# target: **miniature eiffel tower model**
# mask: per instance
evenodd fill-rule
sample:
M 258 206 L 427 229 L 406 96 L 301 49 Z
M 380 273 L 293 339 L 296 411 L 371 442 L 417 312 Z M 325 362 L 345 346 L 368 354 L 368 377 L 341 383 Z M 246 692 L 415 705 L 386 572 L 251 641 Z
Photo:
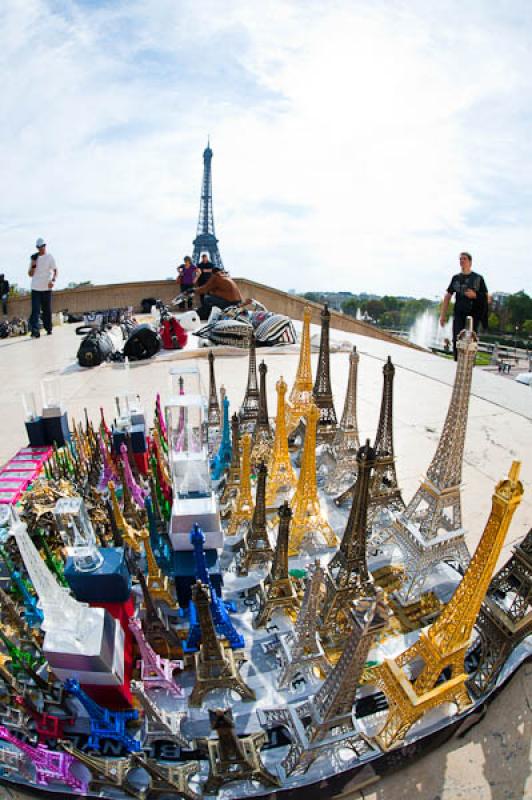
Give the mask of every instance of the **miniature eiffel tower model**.
M 253 733 L 240 737 L 236 734 L 232 711 L 228 709 L 209 710 L 211 727 L 218 735 L 218 739 L 206 738 L 198 740 L 199 747 L 207 750 L 209 761 L 209 774 L 203 788 L 205 794 L 217 794 L 220 788 L 234 781 L 256 781 L 268 786 L 276 787 L 280 785 L 279 779 L 265 768 L 260 757 L 260 750 L 267 740 L 266 734 L 262 732 Z
M 471 693 L 478 697 L 489 691 L 493 686 L 511 651 L 532 632 L 532 528 L 524 540 L 518 544 L 509 560 L 494 577 L 480 610 L 475 626 L 479 634 L 480 651 L 478 668 L 467 684 Z
M 73 756 L 90 771 L 91 779 L 88 787 L 93 792 L 99 794 L 101 790 L 108 789 L 109 785 L 119 788 L 126 794 L 141 800 L 145 795 L 144 789 L 136 789 L 127 780 L 128 773 L 134 768 L 131 756 L 116 758 L 106 758 L 87 753 L 79 749 L 67 740 L 61 740 L 59 746 L 67 753 Z
M 211 348 L 208 355 L 209 369 L 209 389 L 208 412 L 208 420 L 209 434 L 211 429 L 219 429 L 221 425 L 221 412 L 218 398 L 215 375 L 214 366 L 215 357 Z
M 137 530 L 127 523 L 118 502 L 114 481 L 110 480 L 108 486 L 109 493 L 113 512 L 114 521 L 119 532 L 127 546 L 136 553 L 140 553 L 141 550 L 140 543 L 141 536 Z
M 138 753 L 132 753 L 131 758 L 134 765 L 147 773 L 150 777 L 149 794 L 166 797 L 181 797 L 185 800 L 201 800 L 201 796 L 190 788 L 189 781 L 199 770 L 199 763 L 195 761 L 188 761 L 184 763 L 165 763 Z
M 181 723 L 187 716 L 186 711 L 167 711 L 153 701 L 140 681 L 131 681 L 131 691 L 144 711 L 143 718 L 142 741 L 144 748 L 149 748 L 155 741 L 172 741 L 181 747 L 188 749 L 191 745 L 181 731 Z
M 269 539 L 266 522 L 266 503 L 265 499 L 266 491 L 267 466 L 262 462 L 257 469 L 257 484 L 254 510 L 251 524 L 244 534 L 239 555 L 238 574 L 246 574 L 255 566 L 262 566 L 273 558 L 273 551 Z
M 318 559 L 308 570 L 308 576 L 303 601 L 297 619 L 293 633 L 280 634 L 278 638 L 279 646 L 278 654 L 281 664 L 281 668 L 277 682 L 278 688 L 286 688 L 293 681 L 297 674 L 301 674 L 310 680 L 316 679 L 316 672 L 325 675 L 329 672 L 330 666 L 326 657 L 317 632 L 318 626 L 318 614 L 325 577 L 324 571 Z
M 467 328 L 459 334 L 457 343 L 458 359 L 452 396 L 444 426 L 437 449 L 425 478 L 405 510 L 398 516 L 389 530 L 394 540 L 403 553 L 405 580 L 398 594 L 400 601 L 406 603 L 416 600 L 422 592 L 427 577 L 438 563 L 445 561 L 457 562 L 464 569 L 469 561 L 469 554 L 464 537 L 465 533 L 462 524 L 460 489 L 464 447 L 472 374 L 477 348 L 477 338 L 472 329 L 472 319 L 468 318 Z
M 286 726 L 290 732 L 291 744 L 289 752 L 283 762 L 283 767 L 288 775 L 294 772 L 305 772 L 318 757 L 324 755 L 331 759 L 340 748 L 350 748 L 359 757 L 376 750 L 356 731 L 353 720 L 353 707 L 355 703 L 357 690 L 370 649 L 376 636 L 386 626 L 388 613 L 381 597 L 359 597 L 350 609 L 351 618 L 350 627 L 351 632 L 339 660 L 314 696 L 301 704 L 258 712 L 260 722 L 264 727 Z
M 285 398 L 287 390 L 287 385 L 281 376 L 276 385 L 277 397 L 277 406 L 275 436 L 268 469 L 268 477 L 266 497 L 266 506 L 272 506 L 275 502 L 279 492 L 287 492 L 295 488 L 298 481 L 290 459 L 286 422 L 286 409 Z
M 334 532 L 322 512 L 318 495 L 316 472 L 316 432 L 320 412 L 313 403 L 308 410 L 305 440 L 301 468 L 296 490 L 291 502 L 293 517 L 291 528 L 289 551 L 289 556 L 294 556 L 298 554 L 306 537 L 310 536 L 321 535 L 329 548 L 335 546 L 337 542 Z
M 183 692 L 173 678 L 174 670 L 183 669 L 183 661 L 173 661 L 162 657 L 155 653 L 144 637 L 140 620 L 136 618 L 131 618 L 128 624 L 131 632 L 135 638 L 140 654 L 141 681 L 145 689 L 161 689 L 175 697 L 183 697 Z
M 340 546 L 326 570 L 326 589 L 325 598 L 320 611 L 320 634 L 324 646 L 337 647 L 344 643 L 351 624 L 351 605 L 356 598 L 374 593 L 373 585 L 369 575 L 366 556 L 367 524 L 367 511 L 371 473 L 375 463 L 375 452 L 368 442 L 357 452 L 357 469 L 358 475 L 350 513 Z
M 279 524 L 277 540 L 271 568 L 266 578 L 260 583 L 258 595 L 259 609 L 253 623 L 255 628 L 262 627 L 269 622 L 274 611 L 280 609 L 284 611 L 297 613 L 299 609 L 299 599 L 292 579 L 289 574 L 288 557 L 289 530 L 292 513 L 287 501 L 279 509 Z
M 317 444 L 324 442 L 331 444 L 335 436 L 338 424 L 333 400 L 330 376 L 330 346 L 329 342 L 330 312 L 326 303 L 321 312 L 321 330 L 320 345 L 316 377 L 313 389 L 314 401 L 320 412 L 317 430 Z
M 267 367 L 263 360 L 259 366 L 259 406 L 257 420 L 252 439 L 252 454 L 251 459 L 253 465 L 257 465 L 263 462 L 267 463 L 270 458 L 272 450 L 273 436 L 268 414 L 267 395 L 266 383 Z
M 139 535 L 143 543 L 145 553 L 147 569 L 146 582 L 149 590 L 153 598 L 157 601 L 165 603 L 171 609 L 176 608 L 176 601 L 175 592 L 168 576 L 164 575 L 157 562 L 151 544 L 150 535 L 146 529 L 143 529 Z
M 395 369 L 389 356 L 383 368 L 383 387 L 379 420 L 374 448 L 376 453 L 376 462 L 370 486 L 370 497 L 368 507 L 368 528 L 372 531 L 375 522 L 382 512 L 401 512 L 404 508 L 404 503 L 398 483 L 395 465 L 393 434 L 393 385 Z M 336 505 L 341 505 L 352 497 L 354 484 L 335 499 Z
M 160 609 L 155 604 L 148 587 L 145 576 L 140 569 L 134 567 L 129 559 L 128 565 L 132 574 L 134 573 L 140 585 L 143 597 L 143 610 L 142 625 L 143 633 L 153 649 L 164 657 L 168 657 L 174 652 L 180 652 L 182 647 L 182 643 L 178 636 L 170 627 L 168 621 Z
M 146 523 L 146 517 L 144 509 L 139 507 L 133 499 L 131 493 L 129 485 L 127 480 L 123 462 L 119 459 L 117 468 L 120 478 L 120 482 L 122 489 L 122 515 L 126 524 L 137 530 L 143 527 Z
M 240 481 L 240 428 L 238 415 L 234 413 L 231 419 L 231 460 L 220 501 L 221 504 L 225 504 L 236 494 Z
M 508 478 L 497 484 L 492 500 L 492 510 L 480 541 L 463 578 L 451 599 L 435 622 L 421 633 L 417 642 L 393 660 L 387 659 L 375 669 L 376 684 L 386 695 L 390 707 L 386 723 L 376 738 L 382 749 L 387 750 L 404 737 L 413 724 L 428 711 L 444 703 L 455 703 L 460 711 L 469 706 L 471 701 L 466 688 L 465 659 L 470 643 L 473 627 L 488 588 L 512 518 L 523 494 L 523 487 L 518 479 L 520 467 L 519 462 L 513 462 Z M 404 668 L 407 665 L 414 665 L 422 662 L 421 671 L 411 680 Z
M 249 362 L 247 386 L 244 399 L 239 411 L 239 418 L 241 430 L 252 433 L 255 427 L 257 421 L 259 409 L 259 392 L 257 380 L 256 357 L 256 345 L 253 331 L 250 331 L 249 338 Z
M 348 380 L 342 417 L 332 445 L 332 451 L 335 459 L 335 463 L 327 477 L 325 488 L 328 493 L 333 494 L 337 493 L 339 489 L 347 484 L 351 484 L 356 477 L 356 455 L 360 447 L 357 417 L 357 380 L 359 357 L 355 345 L 349 356 L 349 367 Z
M 242 436 L 242 456 L 240 474 L 240 481 L 229 524 L 227 533 L 229 536 L 236 535 L 239 531 L 241 526 L 251 521 L 253 514 L 254 504 L 251 489 L 251 435 L 247 433 Z
M 217 637 L 211 613 L 210 604 L 209 589 L 198 581 L 192 590 L 193 600 L 198 616 L 201 629 L 201 644 L 198 652 L 194 653 L 194 661 L 196 676 L 195 683 L 189 699 L 189 705 L 195 707 L 200 706 L 205 695 L 209 692 L 216 689 L 225 688 L 235 691 L 245 700 L 255 700 L 255 693 L 245 683 L 240 675 L 233 651 L 222 643 Z
M 232 457 L 232 445 L 229 430 L 229 401 L 227 397 L 224 397 L 222 402 L 223 412 L 223 417 L 222 432 L 219 438 L 219 447 L 211 462 L 211 477 L 213 481 L 220 481 L 231 463 Z
M 289 435 L 293 435 L 301 420 L 307 413 L 310 406 L 313 402 L 312 387 L 311 353 L 310 336 L 310 324 L 312 313 L 309 306 L 305 306 L 303 318 L 303 325 L 298 366 L 294 383 L 290 393 L 287 411 L 287 429 Z

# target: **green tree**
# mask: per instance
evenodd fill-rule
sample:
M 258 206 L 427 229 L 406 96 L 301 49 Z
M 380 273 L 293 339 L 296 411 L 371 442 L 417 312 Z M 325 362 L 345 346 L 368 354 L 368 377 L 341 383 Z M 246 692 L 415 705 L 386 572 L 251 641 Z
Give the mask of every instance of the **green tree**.
M 525 320 L 522 326 L 522 330 L 526 335 L 531 336 L 532 336 L 532 319 L 529 319 Z
M 359 301 L 351 298 L 342 303 L 341 310 L 346 314 L 351 316 L 356 317 L 357 308 L 359 307 Z
M 496 313 L 492 311 L 489 315 L 488 320 L 488 326 L 490 331 L 500 331 L 500 321 L 499 317 Z
M 509 296 L 506 302 L 506 306 L 509 314 L 509 322 L 511 329 L 515 329 L 516 325 L 520 328 L 526 320 L 532 319 L 532 299 L 523 290 Z

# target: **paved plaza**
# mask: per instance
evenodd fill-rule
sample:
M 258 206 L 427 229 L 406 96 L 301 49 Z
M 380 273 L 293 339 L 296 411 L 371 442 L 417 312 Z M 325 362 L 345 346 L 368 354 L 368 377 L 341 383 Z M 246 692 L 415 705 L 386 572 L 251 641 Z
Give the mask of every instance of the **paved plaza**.
M 465 735 L 404 770 L 363 791 L 364 800 L 426 800 L 466 798 L 509 800 L 532 796 L 530 760 L 532 685 L 532 666 L 524 666 L 504 692 L 489 709 L 487 717 Z M 126 390 L 139 393 L 150 418 L 157 390 L 165 397 L 169 394 L 168 370 L 179 358 L 195 358 L 207 387 L 207 350 L 194 351 L 197 341 L 193 336 L 187 351 L 163 354 L 150 361 L 132 365 L 108 364 L 91 370 L 78 368 L 75 356 L 80 341 L 72 326 L 55 327 L 53 337 L 7 339 L 0 342 L 0 360 L 4 385 L 0 400 L 2 431 L 0 439 L 0 464 L 6 460 L 20 447 L 26 444 L 21 393 L 30 389 L 39 395 L 39 383 L 44 377 L 61 376 L 63 399 L 70 417 L 81 419 L 85 408 L 94 419 L 102 406 L 109 420 L 114 416 L 114 396 Z M 394 430 L 398 477 L 406 502 L 411 498 L 434 453 L 448 407 L 454 375 L 454 363 L 431 354 L 332 329 L 332 344 L 348 343 L 331 354 L 331 371 L 337 415 L 341 415 L 348 374 L 348 346 L 355 344 L 361 356 L 358 373 L 358 417 L 361 440 L 374 439 L 379 411 L 384 360 L 390 355 L 396 368 L 394 391 Z M 496 482 L 507 475 L 512 459 L 522 460 L 521 478 L 525 488 L 524 498 L 516 513 L 500 561 L 507 560 L 513 544 L 522 538 L 532 525 L 532 388 L 475 368 L 466 441 L 463 480 L 463 513 L 469 549 L 475 549 L 491 507 L 491 496 Z M 218 352 L 216 362 L 217 383 L 226 387 L 233 411 L 242 401 L 247 375 L 247 355 L 244 351 Z M 257 351 L 258 360 L 264 357 L 268 367 L 268 396 L 270 417 L 275 414 L 275 382 L 282 375 L 291 386 L 297 366 L 297 348 Z M 0 787 L 0 799 L 12 796 Z M 312 325 L 312 334 L 319 334 L 319 328 Z M 317 360 L 317 351 L 313 356 L 313 370 Z

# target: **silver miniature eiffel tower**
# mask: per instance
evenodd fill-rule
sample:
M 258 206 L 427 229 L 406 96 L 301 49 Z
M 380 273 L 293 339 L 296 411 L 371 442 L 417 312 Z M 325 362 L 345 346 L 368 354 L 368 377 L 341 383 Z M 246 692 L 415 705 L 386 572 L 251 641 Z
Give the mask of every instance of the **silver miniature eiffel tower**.
M 318 613 L 324 581 L 324 571 L 318 559 L 310 568 L 303 600 L 293 633 L 280 634 L 278 638 L 279 646 L 277 653 L 281 663 L 281 668 L 277 682 L 278 688 L 287 688 L 298 673 L 310 679 L 314 678 L 316 670 L 326 675 L 330 667 L 317 633 L 319 620 Z
M 131 681 L 131 693 L 136 697 L 144 712 L 143 718 L 142 739 L 143 747 L 147 748 L 157 741 L 171 741 L 183 748 L 190 748 L 191 744 L 181 732 L 182 721 L 188 717 L 186 711 L 168 711 L 157 705 L 144 688 L 143 684 L 139 681 Z
M 360 447 L 357 417 L 357 380 L 358 366 L 360 358 L 355 346 L 349 356 L 349 370 L 347 387 L 342 417 L 331 448 L 335 462 L 328 475 L 324 490 L 330 494 L 336 494 L 343 486 L 351 485 L 356 477 L 356 454 Z
M 247 383 L 245 395 L 241 406 L 239 410 L 240 430 L 241 434 L 245 432 L 253 433 L 257 421 L 259 410 L 259 390 L 257 380 L 256 353 L 256 344 L 253 331 L 249 332 L 249 362 Z
M 401 549 L 404 560 L 405 580 L 397 595 L 401 603 L 410 603 L 421 595 L 427 577 L 437 564 L 443 562 L 457 562 L 464 570 L 470 559 L 464 537 L 465 533 L 462 524 L 460 489 L 464 448 L 472 375 L 478 344 L 478 339 L 472 328 L 472 318 L 468 317 L 465 330 L 460 333 L 457 342 L 458 358 L 452 395 L 444 426 L 436 452 L 429 467 L 425 478 L 405 510 L 396 519 L 388 530 L 394 541 Z
M 280 785 L 278 777 L 269 772 L 262 762 L 259 751 L 268 739 L 264 732 L 253 733 L 240 737 L 236 734 L 232 711 L 228 709 L 209 710 L 211 729 L 217 733 L 218 738 L 206 738 L 198 739 L 199 748 L 207 750 L 209 761 L 209 774 L 204 786 L 204 793 L 209 794 L 217 793 L 221 787 L 234 781 L 256 781 L 268 786 L 276 787 Z
M 281 726 L 288 728 L 291 740 L 290 751 L 282 763 L 287 774 L 305 772 L 319 756 L 325 755 L 331 760 L 339 748 L 349 747 L 359 757 L 378 748 L 372 746 L 356 731 L 353 719 L 353 710 L 358 686 L 371 647 L 376 635 L 386 626 L 388 614 L 381 595 L 359 598 L 350 609 L 351 620 L 350 624 L 351 632 L 338 662 L 328 675 L 315 695 L 299 705 L 290 705 L 276 709 L 258 710 L 259 721 L 266 729 Z
M 223 688 L 231 689 L 239 694 L 245 700 L 255 700 L 255 693 L 245 683 L 240 675 L 233 651 L 219 640 L 216 634 L 211 613 L 210 604 L 209 589 L 198 581 L 192 590 L 193 599 L 198 615 L 201 632 L 201 643 L 199 651 L 194 654 L 194 659 L 196 679 L 189 701 L 189 706 L 200 706 L 205 695 L 212 690 Z
M 260 583 L 258 593 L 259 609 L 253 623 L 255 628 L 267 625 L 274 611 L 278 609 L 297 612 L 299 608 L 299 601 L 293 581 L 289 573 L 288 558 L 289 527 L 292 514 L 289 504 L 286 500 L 279 508 L 279 524 L 277 540 L 271 568 L 266 579 Z

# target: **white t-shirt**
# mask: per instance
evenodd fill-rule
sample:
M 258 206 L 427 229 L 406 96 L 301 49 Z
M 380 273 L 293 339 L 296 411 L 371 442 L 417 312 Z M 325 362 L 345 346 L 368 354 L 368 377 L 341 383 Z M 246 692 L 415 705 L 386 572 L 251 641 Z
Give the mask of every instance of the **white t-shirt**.
M 49 289 L 48 283 L 53 280 L 56 269 L 55 261 L 52 255 L 46 252 L 44 255 L 39 255 L 37 259 L 35 272 L 33 274 L 31 281 L 31 290 L 44 291 Z

